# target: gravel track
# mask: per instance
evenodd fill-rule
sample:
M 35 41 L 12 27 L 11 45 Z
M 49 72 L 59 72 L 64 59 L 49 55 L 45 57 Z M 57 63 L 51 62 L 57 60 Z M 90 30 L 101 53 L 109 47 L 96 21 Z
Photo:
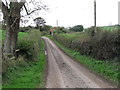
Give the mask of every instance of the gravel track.
M 112 85 L 95 74 L 93 73 L 89 70 L 75 61 L 62 51 L 55 45 L 53 41 L 46 37 L 42 37 L 42 38 L 45 42 L 46 44 L 46 48 L 48 61 L 48 65 L 47 68 L 48 66 L 46 81 L 46 88 L 114 88 L 116 87 Z

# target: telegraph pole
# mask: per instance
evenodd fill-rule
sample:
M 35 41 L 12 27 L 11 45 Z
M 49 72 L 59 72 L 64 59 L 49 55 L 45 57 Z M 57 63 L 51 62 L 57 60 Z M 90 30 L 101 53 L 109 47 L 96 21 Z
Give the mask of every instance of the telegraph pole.
M 96 31 L 96 0 L 94 0 L 94 34 Z
M 58 28 L 58 20 L 56 20 L 56 24 Z

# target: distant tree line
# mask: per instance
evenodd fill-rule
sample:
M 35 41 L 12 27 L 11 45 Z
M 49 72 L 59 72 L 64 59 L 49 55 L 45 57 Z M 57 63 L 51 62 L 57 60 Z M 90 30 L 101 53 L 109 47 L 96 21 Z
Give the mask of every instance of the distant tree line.
M 68 30 L 75 32 L 82 32 L 84 29 L 82 25 L 78 25 L 74 26 Z

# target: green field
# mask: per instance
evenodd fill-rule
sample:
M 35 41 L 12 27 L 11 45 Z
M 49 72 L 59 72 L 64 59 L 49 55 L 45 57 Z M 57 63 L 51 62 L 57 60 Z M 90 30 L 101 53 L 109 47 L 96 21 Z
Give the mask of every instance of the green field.
M 104 30 L 108 30 L 112 31 L 113 30 L 118 30 L 116 29 L 120 28 L 120 26 L 102 26 L 104 27 L 99 27 L 102 28 Z
M 91 37 L 87 34 L 82 32 L 76 32 L 74 33 L 70 33 L 64 34 L 60 34 L 60 37 L 64 37 L 70 40 L 74 40 L 74 39 L 82 41 L 85 41 L 89 39 Z
M 19 40 L 23 38 L 28 36 L 28 33 L 26 32 L 19 32 L 18 38 Z M 4 30 L 0 30 L 0 39 L 1 41 L 5 39 L 5 31 Z
M 18 39 L 20 40 L 26 37 L 28 37 L 29 33 L 28 35 L 28 32 L 19 32 Z

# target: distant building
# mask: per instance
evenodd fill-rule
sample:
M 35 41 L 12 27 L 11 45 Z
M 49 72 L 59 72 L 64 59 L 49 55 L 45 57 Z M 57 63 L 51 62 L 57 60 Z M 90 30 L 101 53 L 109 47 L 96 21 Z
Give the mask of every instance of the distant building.
M 50 35 L 53 35 L 54 31 L 56 28 L 57 27 L 52 28 L 50 31 Z

